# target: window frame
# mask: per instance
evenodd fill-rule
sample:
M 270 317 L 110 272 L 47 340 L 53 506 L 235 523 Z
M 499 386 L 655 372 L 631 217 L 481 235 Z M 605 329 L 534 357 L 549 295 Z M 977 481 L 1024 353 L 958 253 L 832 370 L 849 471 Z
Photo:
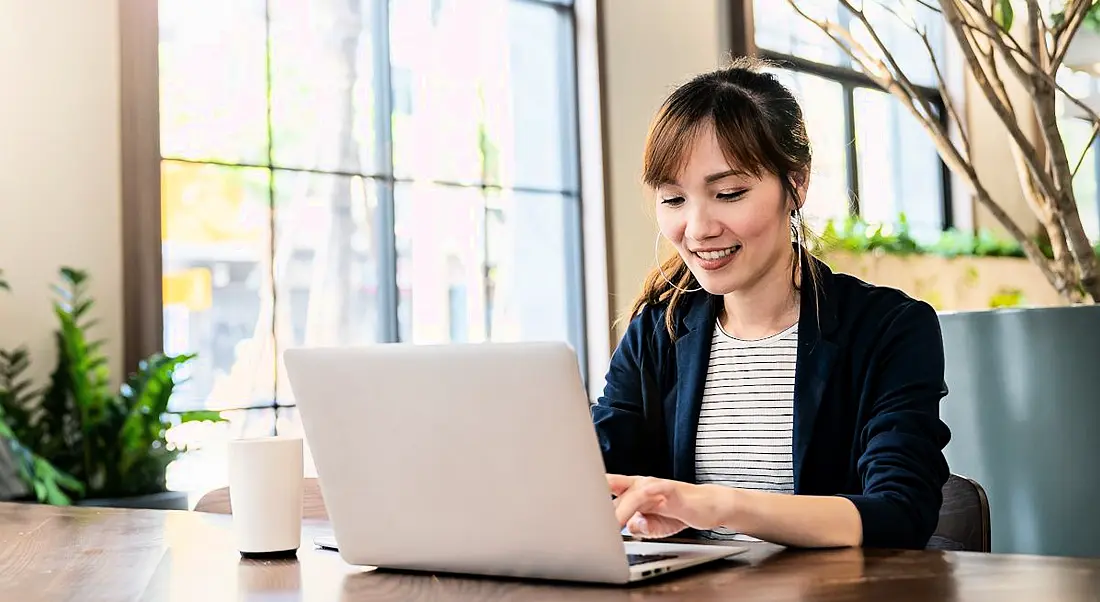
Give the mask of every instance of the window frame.
M 728 39 L 731 52 L 735 55 L 753 56 L 766 60 L 779 68 L 798 73 L 816 76 L 840 84 L 843 91 L 844 112 L 845 150 L 848 169 L 846 178 L 849 194 L 849 217 L 860 217 L 858 157 L 854 94 L 856 89 L 867 89 L 890 94 L 867 75 L 852 68 L 821 63 L 796 56 L 759 47 L 756 43 L 754 21 L 753 0 L 730 0 L 728 24 L 730 28 Z M 940 229 L 945 231 L 954 227 L 954 214 L 952 180 L 950 169 L 937 152 L 937 161 L 940 166 Z M 914 90 L 934 107 L 941 123 L 947 131 L 951 125 L 945 102 L 938 88 L 913 84 Z

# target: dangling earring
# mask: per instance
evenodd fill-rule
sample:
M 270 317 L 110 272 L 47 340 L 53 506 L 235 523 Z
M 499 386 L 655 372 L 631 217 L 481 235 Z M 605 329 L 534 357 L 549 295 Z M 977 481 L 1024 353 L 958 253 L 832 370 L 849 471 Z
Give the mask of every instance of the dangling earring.
M 797 244 L 799 253 L 803 251 L 804 240 L 801 221 L 801 216 L 799 215 L 797 210 L 791 210 L 791 226 L 794 237 L 794 242 Z
M 659 272 L 662 277 L 670 286 L 679 291 L 685 293 L 690 293 L 702 290 L 702 286 L 692 289 L 685 289 L 678 286 L 670 280 L 664 272 L 662 264 L 659 255 L 659 243 L 661 236 L 659 231 L 655 240 L 654 252 L 656 264 Z

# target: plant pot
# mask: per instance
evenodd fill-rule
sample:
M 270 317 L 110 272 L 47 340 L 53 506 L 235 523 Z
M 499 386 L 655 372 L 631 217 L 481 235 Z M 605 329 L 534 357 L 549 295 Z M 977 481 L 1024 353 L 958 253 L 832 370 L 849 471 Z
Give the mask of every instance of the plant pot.
M 942 406 L 942 416 L 952 431 L 952 439 L 945 452 L 952 471 L 975 479 L 985 488 L 990 502 L 993 552 L 1100 557 L 1100 517 L 1095 508 L 1100 492 L 1097 463 L 1100 458 L 1100 368 L 1100 305 L 951 313 L 941 314 L 946 356 L 946 377 L 949 393 Z
M 75 505 L 80 506 L 139 509 L 180 510 L 189 509 L 187 492 L 168 491 L 154 494 L 116 498 L 91 498 L 78 501 Z

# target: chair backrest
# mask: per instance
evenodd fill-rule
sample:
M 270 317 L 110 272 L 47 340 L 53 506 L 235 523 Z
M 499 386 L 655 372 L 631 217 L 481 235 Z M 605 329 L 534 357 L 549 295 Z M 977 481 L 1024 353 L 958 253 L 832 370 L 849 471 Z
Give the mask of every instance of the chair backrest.
M 317 478 L 305 478 L 303 485 L 303 519 L 313 519 L 328 520 L 328 516 Z M 195 511 L 219 514 L 232 514 L 232 511 L 228 486 L 212 491 L 206 494 L 199 500 L 194 509 Z
M 988 500 L 985 491 L 979 483 L 966 477 L 952 474 L 943 488 L 943 501 L 936 530 L 927 547 L 933 549 L 985 552 L 991 552 L 991 530 Z

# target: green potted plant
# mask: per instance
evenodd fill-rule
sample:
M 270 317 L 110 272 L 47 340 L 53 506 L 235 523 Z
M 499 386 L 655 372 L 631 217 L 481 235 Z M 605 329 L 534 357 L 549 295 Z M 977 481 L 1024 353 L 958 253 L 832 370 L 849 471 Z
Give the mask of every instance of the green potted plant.
M 89 317 L 94 304 L 87 291 L 87 273 L 67 267 L 60 270 L 61 284 L 55 287 L 54 313 L 60 325 L 56 332 L 57 362 L 46 387 L 35 388 L 26 375 L 30 360 L 26 347 L 0 351 L 0 438 L 5 442 L 17 476 L 26 488 L 25 497 L 46 503 L 186 509 L 186 495 L 167 491 L 165 476 L 167 466 L 182 450 L 169 445 L 165 432 L 176 422 L 198 420 L 220 421 L 219 413 L 206 411 L 168 413 L 168 402 L 177 383 L 176 371 L 195 356 L 190 355 L 168 356 L 157 354 L 142 361 L 116 392 L 110 389 L 106 357 L 100 351 L 103 341 L 90 339 L 88 334 L 95 321 Z M 0 289 L 9 289 L 0 273 Z

